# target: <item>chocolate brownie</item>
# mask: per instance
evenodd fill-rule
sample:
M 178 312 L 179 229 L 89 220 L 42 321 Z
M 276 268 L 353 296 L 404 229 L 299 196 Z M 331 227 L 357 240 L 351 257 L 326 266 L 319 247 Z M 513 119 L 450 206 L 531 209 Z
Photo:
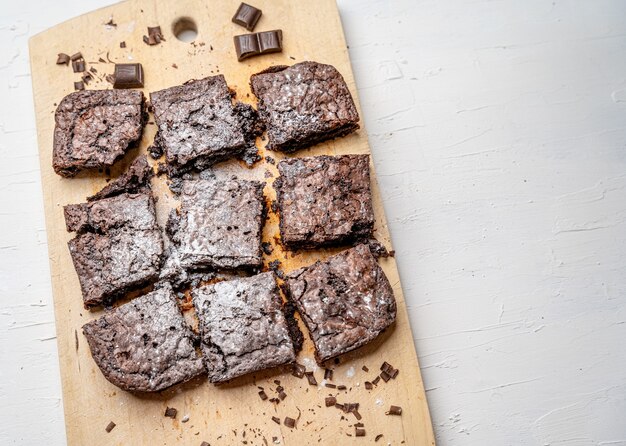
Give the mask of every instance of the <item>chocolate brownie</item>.
M 200 287 L 192 290 L 192 299 L 198 316 L 201 338 L 201 346 L 210 381 L 214 383 L 223 382 L 248 373 L 289 363 L 295 362 L 295 353 L 287 322 L 282 307 L 282 300 L 279 294 L 273 273 L 267 272 L 250 277 L 220 282 Z
M 290 67 L 284 66 L 274 66 L 251 77 L 251 89 L 258 99 L 258 109 L 260 117 L 267 127 L 269 140 L 267 149 L 288 152 L 308 147 L 320 142 L 349 134 L 358 129 L 359 116 L 350 92 L 342 76 L 333 66 L 314 62 L 301 62 Z
M 185 268 L 208 267 L 230 269 L 261 266 L 262 261 L 261 240 L 264 210 L 263 183 L 254 181 L 236 180 L 219 181 L 214 179 L 184 180 L 180 197 L 181 201 L 180 217 L 173 224 L 170 220 L 169 226 L 173 241 L 179 245 L 180 264 Z
M 329 359 L 353 350 L 373 340 L 396 320 L 396 303 L 390 283 L 367 246 L 362 244 L 332 256 L 325 261 L 296 270 L 289 274 L 285 284 L 285 290 L 289 299 L 295 303 L 314 343 L 316 360 L 321 363 Z
M 134 193 L 149 192 L 149 181 L 154 175 L 153 169 L 149 165 L 145 156 L 140 156 L 115 180 L 111 182 L 101 190 L 95 194 L 87 198 L 88 201 L 94 201 L 110 197 L 124 193 Z
M 143 92 L 134 90 L 86 90 L 72 93 L 63 98 L 56 110 L 53 149 L 53 167 L 56 173 L 65 177 L 74 177 L 80 170 L 110 166 L 124 154 L 132 144 L 141 138 L 145 117 L 145 104 Z
M 66 206 L 64 210 L 67 229 L 79 234 L 68 243 L 70 252 L 81 286 L 85 307 L 91 307 L 107 303 L 128 290 L 141 286 L 158 278 L 163 256 L 163 239 L 156 221 L 154 201 L 150 194 L 124 194 L 87 203 Z
M 84 325 L 83 332 L 88 342 L 93 358 L 107 380 L 123 390 L 141 392 L 156 392 L 189 380 L 205 371 L 202 360 L 194 348 L 193 341 L 194 335 L 186 323 L 177 305 L 175 297 L 170 286 L 165 284 L 160 288 L 107 312 L 103 316 Z
M 374 221 L 370 184 L 369 165 L 369 157 L 364 155 L 324 156 L 285 159 L 278 164 L 280 176 L 273 184 L 276 191 L 280 219 L 279 223 L 282 243 L 289 249 L 312 248 L 343 244 L 370 237 L 373 231 Z
M 227 85 L 223 74 L 198 80 L 190 81 L 182 85 L 151 93 L 150 97 L 158 130 L 155 142 L 165 150 L 166 160 L 174 172 L 186 167 L 194 167 L 201 170 L 216 162 L 229 158 L 242 156 L 254 141 L 244 130 L 257 131 L 256 127 L 249 124 L 249 119 L 257 117 L 247 108 L 237 108 L 233 105 L 232 94 Z

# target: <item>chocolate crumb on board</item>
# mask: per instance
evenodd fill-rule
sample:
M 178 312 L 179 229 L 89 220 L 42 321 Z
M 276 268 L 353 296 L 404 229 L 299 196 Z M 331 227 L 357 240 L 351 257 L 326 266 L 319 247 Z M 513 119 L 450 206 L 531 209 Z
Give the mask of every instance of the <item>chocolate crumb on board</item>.
M 86 68 L 84 60 L 80 59 L 78 60 L 72 61 L 72 65 L 73 71 L 74 73 L 83 72 L 84 72 Z
M 372 382 L 372 384 L 377 385 L 378 385 L 378 383 L 380 380 L 380 376 L 376 376 Z
M 106 427 L 105 430 L 108 434 L 109 433 L 115 428 L 116 424 L 112 421 L 110 421 Z
M 126 48 L 126 43 L 127 42 L 124 41 L 120 42 L 120 48 Z
M 362 370 L 365 372 L 369 372 L 369 368 L 368 367 L 364 365 L 363 367 L 362 365 Z
M 361 420 L 362 418 L 362 417 L 358 411 L 357 409 L 354 409 L 350 411 L 355 417 L 357 420 Z
M 325 405 L 326 407 L 330 407 L 335 406 L 335 405 L 337 401 L 335 397 L 331 396 L 325 398 Z
M 317 382 L 316 380 L 313 372 L 307 371 L 305 374 L 310 385 L 317 386 Z
M 93 79 L 92 75 L 88 73 L 86 73 L 81 76 L 81 79 L 84 83 L 86 85 Z
M 325 387 L 330 388 L 336 388 L 337 386 L 335 384 L 331 383 L 325 383 Z
M 386 415 L 396 415 L 398 416 L 402 414 L 402 408 L 399 406 L 391 405 L 389 409 L 386 413 Z
M 70 60 L 70 56 L 64 53 L 58 53 L 58 55 L 56 63 L 58 65 L 68 65 Z
M 375 438 L 375 442 L 378 442 L 383 436 L 383 434 L 378 434 Z
M 265 391 L 264 390 L 260 390 L 258 393 L 259 397 L 264 401 L 268 399 L 268 397 Z
M 303 378 L 305 374 L 306 369 L 303 365 L 296 362 L 292 365 L 292 375 L 295 376 L 299 378 Z
M 284 424 L 286 426 L 289 428 L 294 428 L 296 424 L 296 420 L 290 417 L 285 417 Z
M 339 385 L 338 387 L 337 385 L 337 390 L 342 391 L 343 391 L 347 390 L 347 386 L 343 385 Z
M 287 394 L 283 391 L 285 390 L 280 390 L 278 394 L 280 399 L 280 400 L 284 400 L 287 396 Z
M 372 390 L 373 388 L 373 384 L 371 382 L 367 381 L 365 381 L 364 385 L 367 390 Z
M 211 446 L 210 443 L 206 442 L 207 441 L 202 441 L 201 445 L 199 446 Z
M 361 428 L 356 428 L 355 431 L 355 436 L 358 437 L 362 437 L 366 435 L 365 429 Z
M 276 417 L 277 416 L 272 416 L 271 418 L 275 423 L 280 425 L 281 421 L 280 423 L 280 418 Z
M 325 369 L 324 375 L 324 379 L 327 380 L 332 380 L 333 378 L 333 370 L 331 369 Z
M 117 23 L 114 22 L 112 16 L 109 21 L 106 24 L 105 22 L 105 26 L 108 26 L 116 28 L 117 27 Z
M 174 419 L 176 418 L 177 413 L 177 409 L 176 409 L 172 407 L 167 407 L 165 411 L 164 416 L 167 417 Z
M 84 83 L 81 81 L 77 81 L 79 82 L 74 82 L 74 89 L 77 91 L 84 90 Z
M 82 53 L 80 52 L 76 52 L 78 53 L 74 53 L 70 58 L 73 62 L 74 61 L 78 60 L 83 59 Z
M 391 378 L 391 377 L 387 372 L 383 371 L 384 372 L 381 372 L 380 376 L 383 380 L 384 382 L 388 382 Z
M 148 36 L 143 35 L 143 42 L 151 46 L 160 44 L 160 42 L 165 40 L 162 34 L 160 26 L 156 26 L 154 27 L 147 27 L 148 32 Z

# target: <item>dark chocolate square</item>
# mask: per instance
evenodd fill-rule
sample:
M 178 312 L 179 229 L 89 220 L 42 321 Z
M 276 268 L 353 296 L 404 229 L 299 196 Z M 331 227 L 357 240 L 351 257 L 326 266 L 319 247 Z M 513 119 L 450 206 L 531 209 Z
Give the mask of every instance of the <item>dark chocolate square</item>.
M 83 332 L 87 339 L 93 358 L 107 380 L 124 390 L 142 392 L 155 392 L 189 380 L 205 371 L 202 360 L 197 353 L 193 345 L 193 335 L 177 305 L 175 297 L 169 284 L 107 312 L 103 316 L 84 325 Z
M 374 226 L 374 218 L 370 186 L 369 159 L 368 155 L 327 156 L 285 159 L 278 164 L 280 176 L 274 183 L 277 194 L 280 222 L 281 241 L 289 249 L 312 248 L 343 244 L 370 237 Z
M 65 177 L 74 177 L 80 170 L 106 167 L 111 165 L 126 153 L 130 146 L 141 138 L 145 115 L 144 97 L 142 91 L 128 90 L 87 90 L 71 93 L 64 98 L 56 109 L 53 148 L 53 167 L 56 173 Z
M 359 245 L 330 257 L 326 260 L 292 272 L 285 282 L 288 298 L 294 301 L 314 343 L 316 360 L 320 363 L 337 356 L 353 350 L 366 344 L 374 339 L 396 320 L 396 303 L 391 286 L 386 276 L 369 249 L 367 245 Z
M 181 207 L 177 230 L 173 237 L 179 248 L 180 264 L 185 268 L 207 267 L 229 269 L 257 267 L 262 263 L 261 241 L 264 209 L 263 184 L 255 181 L 235 180 L 220 181 L 211 179 L 185 180 L 180 195 Z
M 210 381 L 216 383 L 226 381 L 256 371 L 294 362 L 296 357 L 289 329 L 282 307 L 282 302 L 273 273 L 267 272 L 255 276 L 220 282 L 192 289 L 193 302 L 198 316 L 202 342 L 201 346 Z
M 163 256 L 163 242 L 161 232 L 156 221 L 154 201 L 150 194 L 124 194 L 87 203 L 65 206 L 65 218 L 68 231 L 75 231 L 80 233 L 67 244 L 80 282 L 85 306 L 90 307 L 107 303 L 130 289 L 136 288 L 155 280 L 158 276 Z
M 312 62 L 301 62 L 290 67 L 284 66 L 274 66 L 251 77 L 251 89 L 258 99 L 258 109 L 260 118 L 266 126 L 269 140 L 266 147 L 271 150 L 289 152 L 308 147 L 323 141 L 346 135 L 358 129 L 359 116 L 351 94 L 342 76 L 333 66 Z

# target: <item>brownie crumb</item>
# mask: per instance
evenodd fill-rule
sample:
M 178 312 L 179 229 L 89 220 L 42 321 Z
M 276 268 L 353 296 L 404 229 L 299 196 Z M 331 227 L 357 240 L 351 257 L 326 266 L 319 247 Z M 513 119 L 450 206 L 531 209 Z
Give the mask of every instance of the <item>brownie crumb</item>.
M 270 255 L 273 251 L 273 248 L 271 244 L 267 242 L 263 242 L 261 245 L 262 250 L 266 255 Z
M 296 423 L 296 420 L 292 418 L 288 417 L 285 417 L 284 424 L 286 426 L 289 428 L 294 428 Z
M 275 165 L 275 159 L 273 157 L 269 156 L 265 156 L 265 161 L 270 164 Z
M 386 415 L 394 415 L 398 416 L 402 414 L 402 408 L 398 406 L 391 405 L 389 409 L 386 413 Z
M 283 305 L 283 309 L 285 316 L 289 332 L 293 345 L 294 349 L 296 353 L 302 350 L 302 348 L 304 341 L 304 336 L 298 325 L 297 321 L 295 318 L 296 305 L 292 301 L 288 301 Z M 297 364 L 299 366 L 303 369 L 299 375 L 294 373 L 294 376 L 301 378 L 304 376 L 305 368 Z
M 174 419 L 176 418 L 177 413 L 177 409 L 176 409 L 172 407 L 167 407 L 165 411 L 164 416 L 167 417 Z

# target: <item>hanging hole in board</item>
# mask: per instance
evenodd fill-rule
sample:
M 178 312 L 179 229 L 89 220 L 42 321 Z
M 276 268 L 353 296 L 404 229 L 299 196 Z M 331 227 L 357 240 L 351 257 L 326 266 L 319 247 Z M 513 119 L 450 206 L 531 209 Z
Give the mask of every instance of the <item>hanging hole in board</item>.
M 195 40 L 198 34 L 197 26 L 194 20 L 189 17 L 182 17 L 174 21 L 172 25 L 172 29 L 173 33 L 177 39 L 186 42 L 191 42 Z

